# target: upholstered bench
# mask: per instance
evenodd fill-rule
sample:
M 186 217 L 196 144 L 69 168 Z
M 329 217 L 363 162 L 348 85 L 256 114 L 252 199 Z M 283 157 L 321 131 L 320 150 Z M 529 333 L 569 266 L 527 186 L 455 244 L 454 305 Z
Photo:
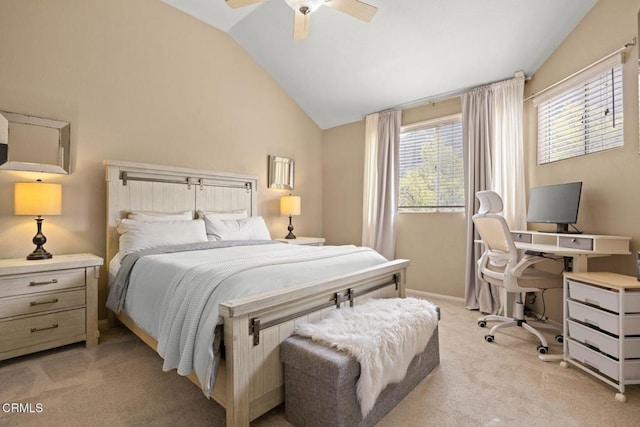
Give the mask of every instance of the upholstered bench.
M 344 352 L 313 341 L 309 338 L 293 335 L 282 343 L 280 349 L 280 358 L 284 365 L 285 391 L 285 419 L 297 427 L 331 427 L 373 426 L 434 369 L 440 363 L 439 352 L 438 332 L 437 325 L 423 352 L 415 356 L 410 364 L 406 375 L 401 382 L 388 385 L 378 397 L 373 408 L 363 419 L 356 392 L 356 386 L 360 371 L 360 365 L 355 358 Z

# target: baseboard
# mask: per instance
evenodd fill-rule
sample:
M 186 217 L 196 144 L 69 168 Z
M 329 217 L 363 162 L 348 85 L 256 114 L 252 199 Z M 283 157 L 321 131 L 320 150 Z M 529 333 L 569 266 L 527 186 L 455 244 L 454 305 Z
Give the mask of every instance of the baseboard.
M 426 299 L 435 298 L 449 301 L 464 304 L 464 298 L 457 297 L 441 294 L 427 292 L 411 289 L 406 289 L 406 296 L 421 298 Z

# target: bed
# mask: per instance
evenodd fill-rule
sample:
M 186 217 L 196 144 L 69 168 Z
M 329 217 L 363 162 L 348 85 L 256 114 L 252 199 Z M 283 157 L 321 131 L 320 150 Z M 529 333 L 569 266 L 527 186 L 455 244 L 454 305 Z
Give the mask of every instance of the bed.
M 217 369 L 214 386 L 209 392 L 199 372 L 182 373 L 225 408 L 228 426 L 248 426 L 249 422 L 283 402 L 284 397 L 282 364 L 279 359 L 279 346 L 293 331 L 298 323 L 322 318 L 325 313 L 363 298 L 405 296 L 405 276 L 409 260 L 354 261 L 351 268 L 323 268 L 333 273 L 304 276 L 293 273 L 284 287 L 253 294 L 247 293 L 222 299 L 217 305 L 224 345 L 224 357 Z M 116 161 L 105 161 L 107 196 L 107 258 L 109 262 L 110 284 L 117 273 L 117 263 L 123 262 L 120 256 L 118 225 L 132 212 L 190 212 L 195 218 L 198 211 L 213 212 L 246 212 L 247 216 L 259 218 L 257 207 L 258 178 L 254 176 L 175 167 Z M 158 351 L 158 331 L 150 331 L 136 310 L 124 306 L 119 313 L 110 313 L 153 349 Z M 296 260 L 304 265 L 314 257 L 326 258 L 334 255 L 315 255 L 311 251 L 338 251 L 342 248 L 315 248 L 269 242 L 256 242 L 260 245 L 246 245 L 257 254 L 269 250 L 284 252 L 295 246 L 301 252 Z M 357 248 L 344 248 L 352 256 L 372 256 Z M 207 323 L 206 333 L 214 336 L 213 326 Z M 247 277 L 256 283 L 260 281 L 255 272 Z M 160 259 L 166 255 L 158 254 L 145 258 Z M 233 251 L 244 251 L 233 245 Z M 189 258 L 183 254 L 181 260 Z M 277 272 L 277 268 L 266 267 Z

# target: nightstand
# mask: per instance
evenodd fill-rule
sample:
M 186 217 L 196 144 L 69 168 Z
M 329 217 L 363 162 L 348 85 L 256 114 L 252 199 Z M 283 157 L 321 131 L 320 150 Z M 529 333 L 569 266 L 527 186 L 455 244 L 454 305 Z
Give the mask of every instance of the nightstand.
M 76 254 L 72 255 L 58 255 L 46 260 L 0 259 L 0 361 L 5 359 L 85 340 L 87 348 L 97 345 L 99 336 L 97 313 L 97 300 L 99 268 L 103 263 L 103 259 L 91 254 Z
M 324 246 L 325 238 L 313 237 L 298 237 L 295 239 L 286 239 L 284 238 L 274 239 L 280 242 L 291 244 L 301 245 L 314 246 Z

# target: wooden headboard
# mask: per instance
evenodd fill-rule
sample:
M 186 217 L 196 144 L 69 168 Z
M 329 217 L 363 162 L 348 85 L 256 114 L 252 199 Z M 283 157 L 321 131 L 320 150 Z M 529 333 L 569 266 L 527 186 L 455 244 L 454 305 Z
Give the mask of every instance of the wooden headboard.
M 129 212 L 135 210 L 165 212 L 171 213 L 191 210 L 195 215 L 197 210 L 210 211 L 229 211 L 246 209 L 249 216 L 257 215 L 257 186 L 258 180 L 256 176 L 158 165 L 105 160 L 107 203 L 106 257 L 108 262 L 118 253 L 119 236 L 116 229 L 116 219 L 126 217 Z

